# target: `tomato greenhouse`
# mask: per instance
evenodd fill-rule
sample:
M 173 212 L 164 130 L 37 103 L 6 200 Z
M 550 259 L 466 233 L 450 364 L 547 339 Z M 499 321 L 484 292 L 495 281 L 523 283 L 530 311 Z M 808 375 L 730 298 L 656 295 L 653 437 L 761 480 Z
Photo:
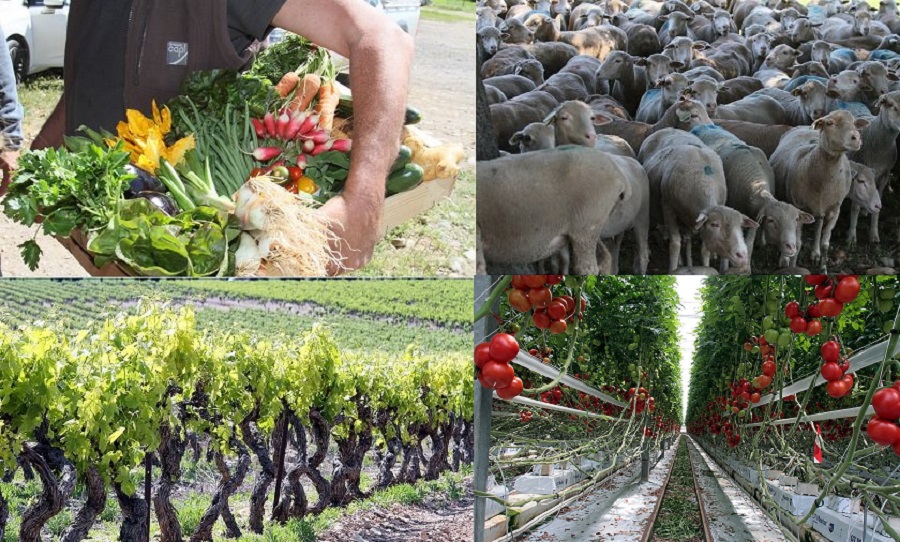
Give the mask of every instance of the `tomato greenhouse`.
M 900 296 L 897 276 L 817 275 L 795 276 L 712 276 L 708 277 L 511 275 L 475 278 L 475 541 L 783 541 L 879 542 L 900 541 Z

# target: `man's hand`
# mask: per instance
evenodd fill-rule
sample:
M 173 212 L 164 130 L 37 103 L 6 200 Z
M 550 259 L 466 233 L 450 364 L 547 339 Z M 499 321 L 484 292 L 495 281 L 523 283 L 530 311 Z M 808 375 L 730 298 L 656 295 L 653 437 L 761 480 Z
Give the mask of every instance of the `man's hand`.
M 358 269 L 365 265 L 372 257 L 375 245 L 380 237 L 380 225 L 383 202 L 369 199 L 358 195 L 345 193 L 329 199 L 320 210 L 331 223 L 332 230 L 339 239 L 339 246 L 333 246 L 343 259 L 343 269 L 334 268 L 329 270 L 329 274 L 335 275 L 347 271 Z
M 15 150 L 7 150 L 0 152 L 0 178 L 2 178 L 2 183 L 0 183 L 0 195 L 3 195 L 9 182 L 11 174 L 17 167 L 17 161 L 21 151 Z

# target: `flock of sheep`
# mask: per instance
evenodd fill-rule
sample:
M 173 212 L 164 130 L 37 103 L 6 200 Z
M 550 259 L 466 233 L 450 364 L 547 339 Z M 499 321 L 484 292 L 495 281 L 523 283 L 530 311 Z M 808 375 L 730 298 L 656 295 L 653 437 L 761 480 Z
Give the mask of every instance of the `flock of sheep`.
M 651 238 L 658 226 L 668 252 L 668 273 L 696 270 L 691 237 L 700 237 L 700 264 L 707 269 L 715 256 L 722 271 L 750 273 L 754 246 L 768 245 L 785 271 L 824 270 L 838 238 L 849 247 L 857 245 L 858 216 L 870 216 L 864 243 L 880 243 L 879 216 L 897 160 L 897 139 L 900 132 L 900 46 L 900 13 L 894 0 L 881 0 L 877 13 L 866 2 L 828 0 L 724 0 L 611 0 L 478 0 L 479 89 L 478 236 L 479 264 L 486 272 L 619 273 L 619 249 L 627 231 L 633 234 L 633 273 L 647 273 Z M 850 228 L 831 239 L 845 199 Z M 804 226 L 814 240 L 801 252 Z

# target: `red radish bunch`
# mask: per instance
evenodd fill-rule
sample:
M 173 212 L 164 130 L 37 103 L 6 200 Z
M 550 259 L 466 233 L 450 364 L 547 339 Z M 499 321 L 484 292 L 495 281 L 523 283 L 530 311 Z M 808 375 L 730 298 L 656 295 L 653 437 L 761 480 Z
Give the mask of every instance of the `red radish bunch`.
M 475 364 L 478 368 L 478 380 L 484 388 L 497 391 L 498 396 L 505 400 L 509 400 L 519 395 L 524 387 L 522 380 L 515 376 L 513 367 L 510 363 L 519 352 L 519 344 L 512 335 L 505 333 L 498 333 L 488 342 L 483 342 L 476 345 L 474 353 Z
M 553 296 L 551 288 L 563 281 L 563 275 L 514 275 L 512 281 L 511 288 L 507 293 L 510 306 L 520 312 L 526 312 L 533 311 L 532 320 L 537 329 L 546 330 L 553 334 L 560 334 L 566 332 L 568 325 L 572 323 L 577 313 L 578 319 L 583 319 L 583 312 L 586 306 L 585 300 L 581 298 L 580 309 L 576 310 L 576 301 L 570 295 Z
M 319 126 L 320 115 L 284 109 L 277 116 L 269 112 L 261 119 L 250 119 L 259 138 L 275 139 L 287 143 L 297 142 L 299 153 L 297 160 L 297 165 L 303 167 L 306 163 L 306 156 L 315 156 L 323 152 L 330 151 L 350 152 L 353 142 L 349 139 L 332 139 L 329 132 Z M 285 149 L 278 145 L 260 146 L 252 152 L 254 158 L 262 162 L 268 161 L 284 153 Z

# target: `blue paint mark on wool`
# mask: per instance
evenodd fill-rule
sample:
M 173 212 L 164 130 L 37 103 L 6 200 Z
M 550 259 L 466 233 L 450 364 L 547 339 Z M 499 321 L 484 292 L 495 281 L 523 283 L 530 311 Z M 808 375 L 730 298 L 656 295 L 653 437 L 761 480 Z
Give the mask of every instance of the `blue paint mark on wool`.
M 708 165 L 704 167 L 704 174 L 708 175 L 712 175 L 713 173 L 713 169 Z

